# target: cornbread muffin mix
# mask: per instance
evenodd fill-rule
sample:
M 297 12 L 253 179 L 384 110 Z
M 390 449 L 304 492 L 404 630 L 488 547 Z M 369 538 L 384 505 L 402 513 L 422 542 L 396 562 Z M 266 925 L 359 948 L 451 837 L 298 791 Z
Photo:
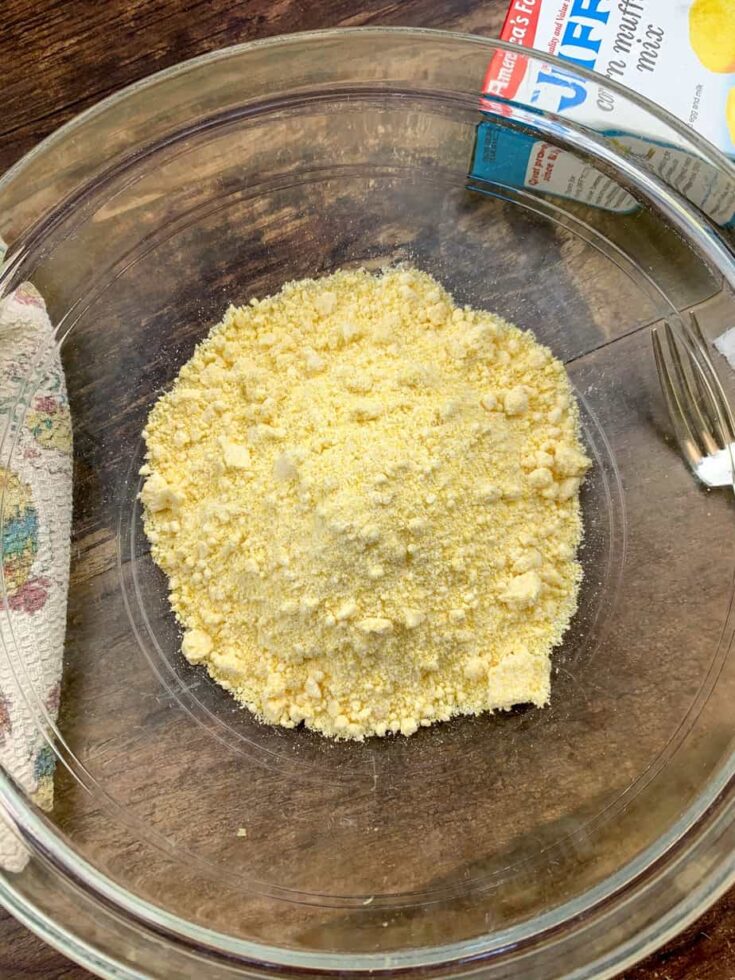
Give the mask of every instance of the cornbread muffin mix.
M 301 723 L 330 737 L 358 739 L 397 731 L 405 735 L 452 716 L 548 702 L 550 687 L 550 652 L 560 641 L 576 607 L 581 568 L 575 557 L 582 530 L 578 492 L 589 463 L 580 441 L 578 411 L 564 367 L 530 335 L 491 313 L 459 305 L 427 274 L 402 266 L 374 275 L 364 270 L 340 271 L 326 278 L 287 283 L 278 294 L 227 311 L 152 410 L 145 431 L 147 454 L 141 498 L 153 557 L 169 577 L 171 605 L 184 631 L 181 651 L 263 720 L 291 728 Z
M 488 113 L 510 115 L 513 103 L 560 114 L 616 138 L 632 155 L 646 158 L 650 166 L 721 225 L 732 224 L 735 213 L 733 182 L 722 181 L 704 162 L 672 144 L 669 129 L 622 100 L 605 85 L 605 79 L 612 79 L 668 110 L 724 152 L 735 158 L 735 0 L 512 0 L 500 38 L 518 46 L 519 52 L 499 51 L 489 65 L 482 89 Z M 540 190 L 618 212 L 634 210 L 637 202 L 613 181 L 573 155 L 527 135 L 498 126 L 490 120 L 480 124 L 472 168 L 473 176 Z M 540 65 L 521 54 L 524 47 L 546 51 L 570 65 L 568 72 L 554 64 Z M 574 71 L 578 66 L 603 76 L 599 82 L 588 82 Z

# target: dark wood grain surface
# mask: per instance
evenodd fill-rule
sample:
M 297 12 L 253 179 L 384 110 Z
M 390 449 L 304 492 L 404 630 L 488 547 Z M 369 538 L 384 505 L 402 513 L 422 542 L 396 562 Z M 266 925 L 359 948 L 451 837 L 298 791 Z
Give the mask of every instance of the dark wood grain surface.
M 0 171 L 6 169 L 50 132 L 79 112 L 126 85 L 177 62 L 234 43 L 287 32 L 333 26 L 370 24 L 415 25 L 462 30 L 492 36 L 498 33 L 507 0 L 237 0 L 49 0 L 6 0 L 0 16 L 0 64 L 2 68 L 3 110 L 0 114 Z M 657 953 L 625 974 L 626 980 L 685 980 L 733 980 L 735 976 L 735 892 L 725 896 L 702 918 Z M 30 976 L 79 980 L 90 975 L 49 948 L 6 914 L 0 912 L 0 977 L 14 978 Z

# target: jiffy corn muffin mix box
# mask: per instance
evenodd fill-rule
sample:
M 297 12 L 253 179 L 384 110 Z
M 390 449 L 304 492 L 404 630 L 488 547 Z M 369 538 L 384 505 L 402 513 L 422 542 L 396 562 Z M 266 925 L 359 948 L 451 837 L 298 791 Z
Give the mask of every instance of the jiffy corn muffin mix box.
M 514 104 L 563 115 L 593 128 L 625 145 L 632 155 L 645 156 L 651 167 L 721 224 L 732 224 L 735 213 L 734 182 L 720 179 L 706 163 L 670 143 L 671 132 L 604 85 L 611 78 L 667 109 L 735 159 L 735 0 L 512 0 L 500 37 L 520 50 L 498 52 L 489 64 L 482 90 L 488 118 L 478 129 L 471 175 L 521 187 L 529 187 L 621 213 L 636 209 L 636 201 L 617 185 L 572 153 L 492 121 L 492 115 L 509 115 Z M 524 47 L 548 52 L 569 65 L 569 70 L 524 57 Z M 585 80 L 574 71 L 579 66 L 602 75 L 598 83 Z

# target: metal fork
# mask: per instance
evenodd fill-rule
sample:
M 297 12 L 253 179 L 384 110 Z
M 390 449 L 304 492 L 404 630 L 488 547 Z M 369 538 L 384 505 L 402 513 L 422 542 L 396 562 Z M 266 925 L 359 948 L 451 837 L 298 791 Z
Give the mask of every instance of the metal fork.
M 665 320 L 662 333 L 655 327 L 652 332 L 653 349 L 659 379 L 680 451 L 695 476 L 708 487 L 735 487 L 735 426 L 730 408 L 707 350 L 707 344 L 695 315 L 691 313 L 687 340 L 697 350 L 698 358 L 684 341 L 677 339 L 669 323 Z

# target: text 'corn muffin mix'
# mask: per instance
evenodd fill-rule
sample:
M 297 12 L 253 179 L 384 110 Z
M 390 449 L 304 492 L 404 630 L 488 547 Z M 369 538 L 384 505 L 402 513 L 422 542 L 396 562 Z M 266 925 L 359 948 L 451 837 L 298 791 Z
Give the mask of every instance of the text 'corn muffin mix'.
M 580 444 L 578 413 L 563 365 L 529 335 L 490 313 L 461 307 L 427 274 L 403 266 L 375 276 L 362 269 L 286 284 L 277 295 L 229 310 L 153 408 L 145 432 L 147 455 L 141 497 L 153 558 L 169 577 L 171 606 L 184 629 L 183 654 L 193 663 L 204 663 L 213 678 L 261 718 L 290 728 L 302 723 L 329 736 L 355 739 L 397 731 L 407 735 L 436 721 L 530 702 L 542 706 L 549 698 L 551 648 L 559 642 L 575 609 L 581 570 L 574 556 L 582 535 L 578 491 L 589 462 Z

